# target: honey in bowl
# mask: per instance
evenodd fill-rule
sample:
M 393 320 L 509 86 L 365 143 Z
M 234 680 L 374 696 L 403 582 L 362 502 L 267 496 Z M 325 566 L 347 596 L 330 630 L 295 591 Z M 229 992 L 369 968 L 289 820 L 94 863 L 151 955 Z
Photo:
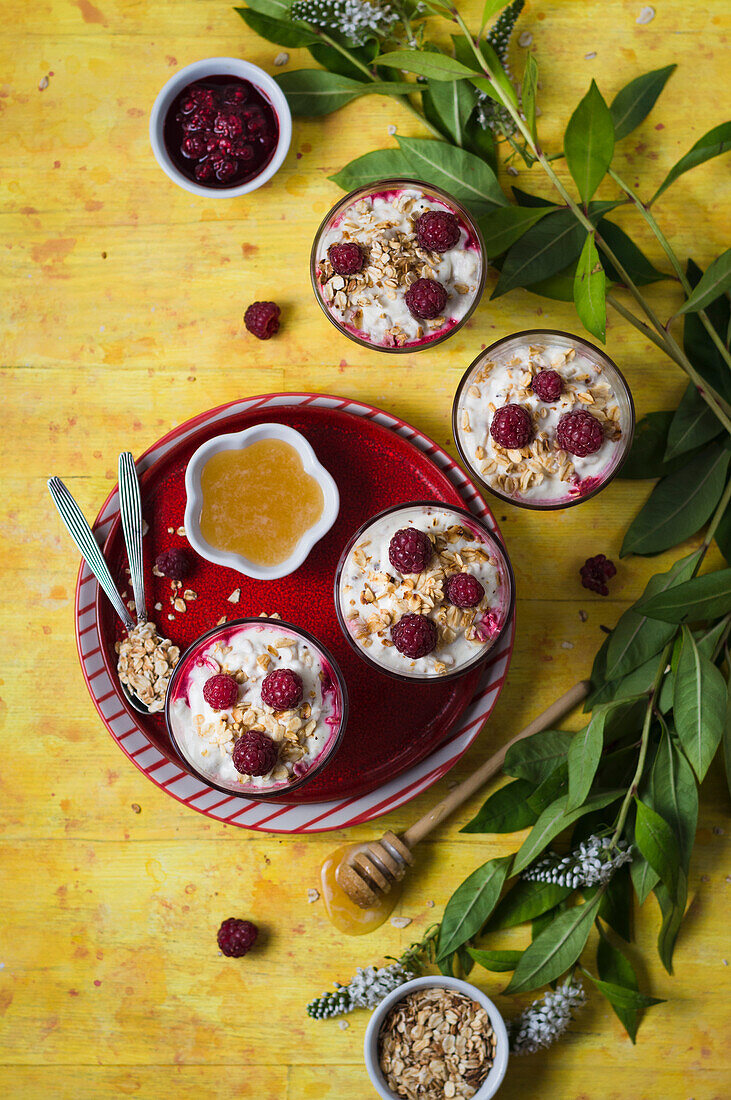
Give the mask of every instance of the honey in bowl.
M 212 548 L 239 554 L 258 566 L 276 566 L 289 558 L 302 537 L 322 516 L 324 505 L 323 491 L 318 481 L 305 471 L 299 452 L 287 441 L 276 439 L 262 439 L 239 450 L 223 450 L 207 460 L 201 474 L 202 507 L 199 524 L 202 536 Z

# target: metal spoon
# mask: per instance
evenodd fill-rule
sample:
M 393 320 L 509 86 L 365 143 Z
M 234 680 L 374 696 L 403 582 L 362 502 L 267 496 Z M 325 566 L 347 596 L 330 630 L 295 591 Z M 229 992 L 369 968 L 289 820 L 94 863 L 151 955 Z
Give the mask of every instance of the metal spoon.
M 143 567 L 143 551 L 142 547 L 143 529 L 140 488 L 132 452 L 122 452 L 119 457 L 118 469 L 120 510 L 122 526 L 129 564 L 131 581 L 134 597 L 138 624 L 146 623 L 148 617 L 146 607 Z
M 136 624 L 131 617 L 120 595 L 94 535 L 79 506 L 59 477 L 53 477 L 48 480 L 48 489 L 65 525 L 82 556 L 108 598 L 128 633 L 134 630 Z M 121 690 L 134 709 L 143 714 L 150 714 L 148 707 L 120 681 Z

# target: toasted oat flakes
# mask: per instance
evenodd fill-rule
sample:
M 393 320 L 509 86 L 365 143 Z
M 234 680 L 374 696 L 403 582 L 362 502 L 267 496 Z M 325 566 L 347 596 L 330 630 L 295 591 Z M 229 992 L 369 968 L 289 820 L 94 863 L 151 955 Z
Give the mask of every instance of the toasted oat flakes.
M 114 645 L 118 656 L 118 673 L 120 681 L 131 690 L 152 713 L 161 711 L 164 707 L 166 690 L 171 674 L 180 657 L 180 648 L 172 644 L 171 640 L 160 636 L 154 623 L 149 621 L 137 625 L 125 638 Z

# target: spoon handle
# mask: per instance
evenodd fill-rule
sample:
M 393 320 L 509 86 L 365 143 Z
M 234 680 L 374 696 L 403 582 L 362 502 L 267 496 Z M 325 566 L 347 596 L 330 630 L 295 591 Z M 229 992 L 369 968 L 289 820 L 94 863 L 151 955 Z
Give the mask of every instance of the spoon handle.
M 109 599 L 113 607 L 129 632 L 135 625 L 118 591 L 92 530 L 76 502 L 62 481 L 57 477 L 53 477 L 48 480 L 49 491 L 65 525 L 85 561 Z
M 122 452 L 119 457 L 118 471 L 119 479 L 119 495 L 121 519 L 128 559 L 138 622 L 143 623 L 147 621 L 143 566 L 143 557 L 142 540 L 143 536 L 140 488 L 133 457 L 130 452 Z

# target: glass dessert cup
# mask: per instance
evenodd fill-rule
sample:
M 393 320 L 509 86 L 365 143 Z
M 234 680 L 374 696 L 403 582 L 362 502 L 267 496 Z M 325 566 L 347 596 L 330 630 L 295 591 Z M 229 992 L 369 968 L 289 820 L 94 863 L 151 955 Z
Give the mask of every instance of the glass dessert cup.
M 459 330 L 473 313 L 483 294 L 487 270 L 487 258 L 481 231 L 468 211 L 449 194 L 440 188 L 412 178 L 389 178 L 350 192 L 329 211 L 316 233 L 311 251 L 310 270 L 312 285 L 318 304 L 334 326 L 350 339 L 364 347 L 390 353 L 414 352 L 435 346 Z M 409 337 L 404 343 L 388 343 L 369 337 L 367 332 L 337 315 L 327 302 L 320 273 L 320 265 L 327 259 L 333 231 L 341 224 L 347 211 L 363 199 L 375 198 L 390 203 L 397 200 L 400 192 L 415 190 L 429 204 L 428 208 L 454 214 L 459 222 L 460 234 L 458 245 L 444 253 L 438 267 L 433 268 L 438 281 L 441 272 L 449 295 L 443 326 L 428 335 L 429 321 L 416 319 L 403 305 L 404 287 L 391 284 L 382 291 L 384 295 L 393 294 L 393 308 L 398 310 L 399 322 L 392 321 L 391 327 L 399 327 L 401 321 L 416 330 L 428 329 L 425 335 Z M 463 270 L 472 272 L 470 278 L 473 288 L 466 293 L 456 290 L 457 285 L 461 286 L 460 273 L 463 264 L 469 265 Z M 404 213 L 402 229 L 410 236 L 414 234 L 406 227 L 407 217 Z M 374 301 L 370 307 L 377 306 L 383 317 L 386 307 Z M 350 277 L 340 276 L 346 286 Z M 365 270 L 373 270 L 366 261 Z M 362 240 L 362 231 L 355 240 Z M 391 339 L 384 330 L 384 339 Z M 418 272 L 410 265 L 408 271 Z
M 342 632 L 359 657 L 378 671 L 399 680 L 411 682 L 443 682 L 460 677 L 482 663 L 495 648 L 512 618 L 515 598 L 513 571 L 507 553 L 496 535 L 482 521 L 464 509 L 437 501 L 419 501 L 391 506 L 363 524 L 346 544 L 336 570 L 334 597 L 336 612 Z M 435 651 L 415 661 L 399 652 L 391 641 L 390 628 L 413 609 L 402 602 L 420 579 L 430 587 L 430 573 L 443 571 L 442 543 L 446 543 L 446 554 L 467 552 L 458 564 L 447 564 L 448 575 L 464 572 L 473 573 L 484 587 L 484 598 L 476 608 L 455 608 L 449 601 L 437 597 L 426 615 L 438 625 L 438 642 Z M 389 541 L 397 531 L 410 526 L 438 537 L 434 557 L 422 575 L 400 574 L 388 560 Z M 368 617 L 388 611 L 385 604 L 389 599 L 367 573 L 386 574 L 395 587 L 394 599 L 398 606 L 381 628 L 365 633 Z M 364 543 L 373 565 L 357 563 L 354 556 Z M 444 619 L 447 615 L 466 616 L 461 626 Z M 364 599 L 354 590 L 362 579 Z M 362 605 L 367 618 L 355 614 Z M 472 642 L 466 635 L 479 631 Z M 453 534 L 462 528 L 462 535 Z
M 455 393 L 452 412 L 452 431 L 463 464 L 485 489 L 507 503 L 533 510 L 555 510 L 575 506 L 593 497 L 607 486 L 619 472 L 631 447 L 635 423 L 635 409 L 630 389 L 621 371 L 605 352 L 581 337 L 560 330 L 532 329 L 512 334 L 497 341 L 480 353 L 464 373 Z M 519 371 L 558 371 L 564 388 L 560 398 L 551 402 L 542 402 L 523 384 L 522 395 L 514 392 L 515 381 L 502 382 L 511 390 L 510 395 L 495 395 L 494 406 L 517 402 L 528 408 L 536 426 L 547 430 L 535 434 L 548 436 L 547 448 L 556 452 L 578 476 L 574 482 L 542 471 L 536 495 L 530 496 L 530 487 L 522 493 L 515 483 L 529 468 L 521 461 L 507 467 L 508 488 L 500 467 L 492 470 L 494 443 L 490 436 L 490 411 L 486 408 L 491 395 L 479 389 L 491 377 L 490 363 L 499 371 L 507 368 L 515 370 Z M 602 418 L 604 440 L 596 455 L 578 456 L 558 450 L 554 440 L 555 424 L 563 413 L 577 409 Z M 514 452 L 503 451 L 502 461 L 515 458 Z M 617 412 L 614 420 L 608 418 L 614 407 Z M 500 385 L 502 381 L 497 377 L 489 384 Z M 558 362 L 563 355 L 570 356 L 573 351 L 572 358 Z M 525 363 L 518 363 L 521 354 L 527 357 Z M 496 483 L 499 475 L 504 485 Z
M 234 620 L 213 628 L 196 640 L 181 656 L 168 685 L 165 707 L 167 729 L 173 746 L 188 770 L 204 783 L 226 794 L 264 801 L 284 798 L 302 787 L 323 770 L 332 759 L 342 740 L 347 723 L 348 707 L 347 689 L 340 669 L 325 647 L 304 629 L 280 620 L 261 617 L 248 617 Z M 270 733 L 279 746 L 279 757 L 269 776 L 245 778 L 234 769 L 230 754 L 221 743 L 204 739 L 202 724 L 197 724 L 189 698 L 204 711 L 208 705 L 201 701 L 200 690 L 206 679 L 222 671 L 232 673 L 237 659 L 237 648 L 247 634 L 262 635 L 258 640 L 261 655 L 269 654 L 269 663 L 257 661 L 254 644 L 244 658 L 248 666 L 247 678 L 239 688 L 239 701 L 230 708 L 215 711 L 209 708 L 208 723 L 215 719 L 234 722 L 232 711 L 246 712 L 252 706 L 257 708 L 257 716 L 244 721 L 244 730 L 261 729 L 270 734 L 269 725 L 285 724 L 301 714 L 305 703 L 311 711 L 301 721 L 302 733 L 308 720 L 315 718 L 315 729 L 303 740 L 304 756 L 289 768 L 282 754 L 289 741 L 280 739 L 275 731 Z M 281 667 L 301 672 L 304 683 L 304 697 L 301 704 L 290 711 L 277 712 L 261 703 L 260 689 L 265 674 Z M 285 638 L 290 645 L 279 647 L 284 655 L 281 665 L 266 646 Z M 313 664 L 304 668 L 301 659 L 307 654 L 312 654 Z M 287 770 L 289 775 L 273 778 L 279 768 Z

